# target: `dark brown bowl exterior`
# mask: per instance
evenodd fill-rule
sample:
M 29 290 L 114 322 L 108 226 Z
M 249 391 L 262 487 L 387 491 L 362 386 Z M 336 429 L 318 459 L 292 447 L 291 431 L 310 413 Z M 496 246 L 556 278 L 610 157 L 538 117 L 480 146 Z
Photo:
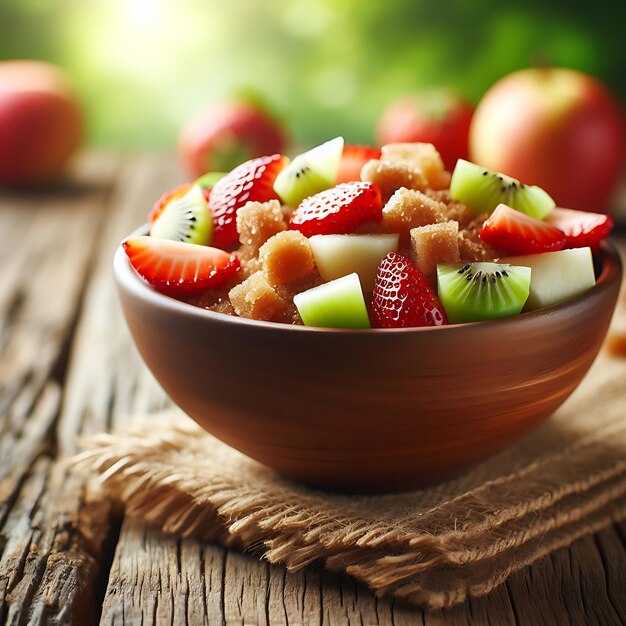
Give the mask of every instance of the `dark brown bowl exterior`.
M 605 243 L 598 257 L 602 267 L 597 286 L 579 298 L 557 306 L 503 320 L 435 328 L 390 330 L 344 330 L 307 328 L 245 320 L 200 309 L 157 293 L 134 272 L 120 247 L 114 261 L 114 270 L 128 326 L 144 360 L 175 403 L 205 429 L 228 444 L 294 480 L 329 489 L 362 492 L 398 491 L 440 481 L 500 450 L 548 418 L 578 385 L 599 352 L 615 306 L 621 279 L 621 264 L 615 249 Z

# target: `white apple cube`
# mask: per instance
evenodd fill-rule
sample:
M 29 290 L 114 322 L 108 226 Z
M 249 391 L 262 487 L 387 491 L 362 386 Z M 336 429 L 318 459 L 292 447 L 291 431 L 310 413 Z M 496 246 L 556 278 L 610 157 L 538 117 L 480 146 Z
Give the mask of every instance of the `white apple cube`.
M 532 310 L 553 305 L 569 298 L 583 293 L 595 285 L 595 277 L 591 248 L 585 247 L 538 254 L 503 258 L 498 262 L 530 267 L 532 271 L 530 289 L 530 294 L 525 306 L 525 310 Z
M 359 278 L 356 272 L 336 280 L 328 282 L 296 295 L 294 301 L 304 324 L 308 326 L 335 328 L 370 328 L 369 318 Z
M 322 278 L 326 281 L 334 280 L 352 273 L 358 274 L 364 291 L 368 292 L 373 290 L 376 273 L 381 260 L 390 252 L 397 252 L 399 243 L 399 234 L 359 235 L 347 234 L 345 235 L 315 235 L 309 239 L 318 270 Z

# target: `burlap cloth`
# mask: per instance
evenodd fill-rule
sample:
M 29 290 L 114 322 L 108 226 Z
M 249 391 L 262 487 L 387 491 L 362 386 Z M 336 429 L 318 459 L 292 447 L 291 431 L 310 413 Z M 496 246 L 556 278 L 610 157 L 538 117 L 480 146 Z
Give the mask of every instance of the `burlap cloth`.
M 84 450 L 73 462 L 82 471 L 89 469 L 97 474 L 100 493 L 123 502 L 127 515 L 140 517 L 168 532 L 256 550 L 272 563 L 281 563 L 292 571 L 319 559 L 330 569 L 343 570 L 370 586 L 377 594 L 390 594 L 430 608 L 451 606 L 469 596 L 485 595 L 513 572 L 551 552 L 626 516 L 626 361 L 603 352 L 582 385 L 548 423 L 507 450 L 451 482 L 423 490 L 397 495 L 359 497 L 317 492 L 289 482 L 213 438 L 179 412 L 154 415 L 116 433 L 96 435 L 84 443 Z

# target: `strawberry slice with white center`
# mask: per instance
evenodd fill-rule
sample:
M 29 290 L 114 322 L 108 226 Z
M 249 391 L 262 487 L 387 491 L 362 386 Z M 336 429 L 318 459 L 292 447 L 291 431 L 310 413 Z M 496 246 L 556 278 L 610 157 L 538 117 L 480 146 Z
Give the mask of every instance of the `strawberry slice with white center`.
M 503 204 L 499 204 L 490 216 L 484 223 L 479 236 L 491 246 L 502 249 L 511 254 L 520 255 L 561 250 L 565 245 L 567 238 L 564 232 L 549 223 L 534 218 Z
M 278 198 L 273 188 L 274 182 L 278 174 L 287 164 L 290 159 L 279 154 L 249 160 L 240 165 L 227 174 L 216 183 L 211 190 L 209 204 L 214 219 L 213 242 L 217 247 L 224 248 L 231 246 L 239 240 L 236 228 L 236 211 L 250 201 L 265 202 Z
M 448 323 L 444 308 L 424 274 L 405 256 L 391 251 L 382 259 L 377 272 L 371 304 L 371 314 L 373 326 L 377 328 L 396 328 L 434 326 L 440 326 Z
M 196 294 L 211 288 L 218 288 L 239 270 L 240 262 L 234 255 L 216 248 L 145 236 L 127 238 L 122 245 L 132 265 L 137 273 L 162 293 L 178 297 Z
M 382 218 L 382 203 L 380 191 L 376 186 L 368 182 L 352 182 L 341 184 L 304 199 L 297 208 L 291 218 L 289 228 L 293 230 L 297 230 L 308 237 L 315 235 L 342 234 L 353 233 L 360 224 L 370 221 L 380 222 Z
M 548 223 L 564 232 L 567 238 L 565 248 L 589 247 L 593 250 L 597 249 L 601 241 L 610 234 L 614 224 L 613 218 L 609 215 L 564 208 L 554 208 L 544 220 Z
M 368 161 L 381 159 L 381 149 L 368 145 L 345 144 L 344 146 L 338 170 L 336 182 L 341 183 L 361 180 L 360 174 L 363 167 Z

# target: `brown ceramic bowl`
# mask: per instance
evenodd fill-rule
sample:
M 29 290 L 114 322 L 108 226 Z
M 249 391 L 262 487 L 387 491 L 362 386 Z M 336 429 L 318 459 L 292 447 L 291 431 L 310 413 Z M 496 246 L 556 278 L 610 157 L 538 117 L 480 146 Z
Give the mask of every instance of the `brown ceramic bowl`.
M 622 266 L 614 248 L 606 243 L 598 254 L 598 285 L 580 297 L 546 309 L 502 320 L 431 328 L 387 330 L 348 330 L 311 328 L 252 321 L 206 311 L 158 293 L 134 273 L 121 247 L 114 258 L 114 270 L 127 323 L 143 358 L 172 400 L 209 432 L 235 448 L 292 479 L 324 488 L 361 492 L 398 491 L 440 481 L 506 447 L 549 417 L 578 385 L 596 357 L 605 336 L 617 298 Z

